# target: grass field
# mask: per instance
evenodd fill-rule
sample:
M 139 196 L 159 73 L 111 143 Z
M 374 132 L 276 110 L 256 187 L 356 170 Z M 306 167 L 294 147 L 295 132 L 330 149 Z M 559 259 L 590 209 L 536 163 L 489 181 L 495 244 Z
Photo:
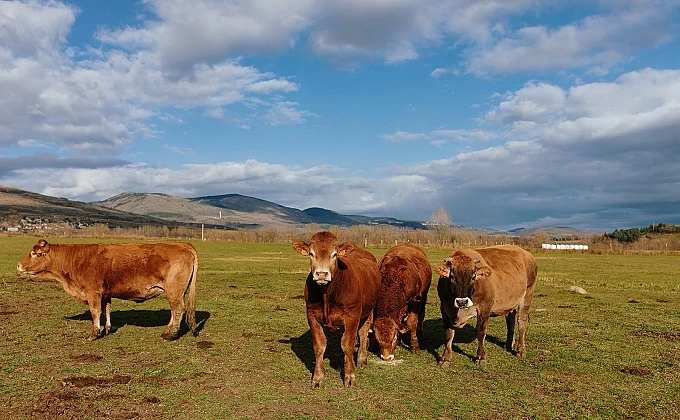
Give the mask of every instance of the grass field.
M 479 368 L 472 361 L 476 351 L 473 328 L 468 325 L 455 336 L 457 352 L 448 370 L 436 367 L 445 342 L 435 287 L 429 295 L 423 350 L 416 356 L 399 347 L 395 363 L 382 362 L 373 343 L 367 367 L 357 372 L 358 387 L 345 390 L 339 373 L 342 362 L 338 333 L 329 334 L 325 389 L 311 390 L 309 380 L 314 357 L 301 294 L 309 263 L 288 245 L 195 242 L 199 255 L 197 319 L 203 323 L 198 338 L 188 334 L 171 343 L 159 338 L 170 317 L 164 296 L 141 304 L 114 300 L 112 313 L 113 333 L 101 340 L 87 341 L 91 323 L 88 309 L 63 291 L 58 283 L 18 277 L 16 265 L 38 238 L 0 238 L 0 419 L 29 418 L 421 418 L 680 418 L 680 255 L 596 255 L 577 253 L 537 253 L 539 280 L 531 310 L 531 321 L 527 337 L 527 359 L 521 362 L 501 348 L 505 335 L 505 320 L 492 318 L 488 332 L 488 365 Z M 435 265 L 451 252 L 430 249 L 430 261 Z M 572 284 L 586 288 L 587 296 L 567 291 Z M 371 249 L 379 259 L 386 249 Z

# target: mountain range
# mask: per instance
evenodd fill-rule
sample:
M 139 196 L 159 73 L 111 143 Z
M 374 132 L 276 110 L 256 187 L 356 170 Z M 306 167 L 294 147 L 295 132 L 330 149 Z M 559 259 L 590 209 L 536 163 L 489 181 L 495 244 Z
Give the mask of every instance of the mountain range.
M 87 224 L 105 223 L 111 226 L 132 227 L 144 225 L 164 225 L 172 227 L 188 224 L 235 229 L 242 228 L 273 227 L 286 227 L 311 224 L 343 226 L 366 225 L 387 225 L 417 229 L 426 229 L 425 223 L 415 221 L 407 221 L 386 217 L 372 217 L 357 215 L 345 215 L 329 210 L 315 207 L 304 210 L 295 209 L 257 198 L 236 194 L 230 194 L 190 198 L 184 198 L 158 193 L 123 193 L 99 202 L 87 203 L 49 196 L 14 188 L 0 185 L 0 218 L 17 221 L 25 217 L 47 219 L 57 222 L 79 222 Z
M 123 193 L 98 202 L 88 203 L 49 196 L 0 185 L 0 221 L 8 225 L 26 217 L 48 219 L 54 222 L 82 223 L 87 225 L 103 223 L 110 226 L 133 227 L 148 225 L 161 225 L 172 227 L 203 224 L 207 227 L 230 229 L 243 229 L 276 227 L 281 228 L 311 224 L 346 227 L 359 225 L 400 227 L 414 229 L 427 229 L 427 223 L 419 221 L 407 221 L 389 217 L 373 217 L 358 215 L 345 215 L 326 209 L 316 207 L 300 210 L 257 198 L 236 194 L 231 194 L 186 198 L 157 193 Z M 507 235 L 525 237 L 533 236 L 541 232 L 552 238 L 562 238 L 572 236 L 581 237 L 592 233 L 568 227 L 543 227 L 539 228 L 520 228 L 505 232 L 489 229 L 467 229 L 478 235 Z

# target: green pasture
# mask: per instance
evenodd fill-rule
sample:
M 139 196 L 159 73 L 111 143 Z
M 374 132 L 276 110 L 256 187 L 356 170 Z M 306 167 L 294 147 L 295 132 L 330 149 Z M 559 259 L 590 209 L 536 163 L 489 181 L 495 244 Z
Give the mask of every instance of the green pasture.
M 552 251 L 535 254 L 539 264 L 539 280 L 531 310 L 531 320 L 527 336 L 527 359 L 521 361 L 503 350 L 505 320 L 492 318 L 488 332 L 488 364 L 482 368 L 472 362 L 477 347 L 471 325 L 456 333 L 454 360 L 446 370 L 436 367 L 445 342 L 435 286 L 430 291 L 421 353 L 414 355 L 399 347 L 395 363 L 382 362 L 373 343 L 366 368 L 358 371 L 356 388 L 344 389 L 340 374 L 342 362 L 338 333 L 329 334 L 325 387 L 319 391 L 309 388 L 313 356 L 302 293 L 309 262 L 288 245 L 217 242 L 194 242 L 199 254 L 197 318 L 202 324 L 198 338 L 187 334 L 172 343 L 159 338 L 170 317 L 164 296 L 141 304 L 114 300 L 112 313 L 113 333 L 101 340 L 87 341 L 91 323 L 88 308 L 62 290 L 58 283 L 18 277 L 16 265 L 39 238 L 0 237 L 0 419 L 29 418 L 359 418 L 366 419 L 411 418 L 680 418 L 680 255 L 600 255 Z M 427 250 L 431 263 L 439 263 L 450 251 Z M 582 296 L 567 289 L 576 284 L 588 292 Z M 370 249 L 379 259 L 387 249 Z M 57 239 L 53 242 L 84 242 L 88 240 Z

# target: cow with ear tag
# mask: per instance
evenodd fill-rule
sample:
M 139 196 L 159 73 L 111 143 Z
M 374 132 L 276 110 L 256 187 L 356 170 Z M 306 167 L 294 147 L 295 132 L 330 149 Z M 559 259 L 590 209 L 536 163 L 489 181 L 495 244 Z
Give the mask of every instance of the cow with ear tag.
M 367 362 L 369 329 L 372 323 L 374 309 L 380 284 L 380 277 L 376 259 L 372 254 L 349 243 L 339 244 L 335 235 L 330 232 L 318 232 L 313 235 L 310 242 L 299 241 L 292 244 L 293 248 L 302 255 L 309 257 L 310 271 L 306 280 L 304 292 L 307 319 L 310 329 L 315 357 L 315 365 L 312 377 L 312 388 L 322 388 L 325 379 L 324 364 L 324 356 L 327 341 L 323 326 L 333 331 L 341 327 L 344 329 L 341 341 L 341 347 L 344 353 L 344 385 L 350 387 L 356 384 L 354 353 L 358 333 L 359 337 L 359 348 L 357 358 L 358 367 L 365 367 Z
M 489 317 L 504 316 L 506 320 L 507 332 L 505 349 L 513 352 L 515 324 L 519 323 L 519 334 L 516 353 L 519 358 L 526 357 L 525 336 L 529 321 L 529 309 L 537 279 L 537 265 L 533 255 L 519 247 L 510 245 L 457 250 L 439 266 L 434 267 L 440 276 L 437 289 L 441 303 L 440 308 L 445 329 L 446 344 L 439 365 L 443 367 L 449 364 L 452 358 L 452 344 L 455 330 L 464 327 L 471 318 L 477 318 L 476 331 L 478 346 L 475 362 L 479 364 L 485 364 L 487 356 L 484 344 Z

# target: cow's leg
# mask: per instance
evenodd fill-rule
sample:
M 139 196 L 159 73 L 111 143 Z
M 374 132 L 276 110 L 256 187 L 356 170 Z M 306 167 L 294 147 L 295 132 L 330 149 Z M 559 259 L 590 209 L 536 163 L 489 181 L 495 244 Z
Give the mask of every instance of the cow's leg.
M 517 348 L 517 355 L 520 359 L 524 359 L 526 355 L 525 337 L 529 322 L 529 305 L 525 303 L 527 298 L 518 308 L 519 330 Z
M 442 310 L 442 319 L 444 323 L 445 331 L 445 349 L 438 364 L 439 366 L 443 368 L 447 367 L 452 359 L 452 344 L 455 332 L 453 324 L 450 320 L 448 316 Z
M 101 323 L 102 303 L 103 301 L 101 295 L 93 295 L 91 296 L 87 296 L 87 300 L 91 314 L 92 320 L 92 329 L 91 334 L 88 340 L 95 340 L 103 336 L 104 330 L 101 326 L 100 321 Z
M 373 322 L 373 310 L 371 313 L 367 319 L 366 319 L 361 327 L 358 332 L 359 336 L 359 348 L 357 358 L 357 365 L 360 369 L 366 367 L 367 363 L 367 359 L 369 343 L 368 333 Z
M 183 295 L 175 293 L 170 294 L 165 290 L 170 304 L 171 318 L 169 323 L 161 337 L 164 339 L 169 341 L 177 339 L 181 323 L 185 310 L 185 305 Z
M 513 311 L 509 313 L 506 317 L 506 321 L 507 331 L 505 347 L 507 351 L 512 352 L 514 344 L 514 334 L 515 326 L 517 322 L 517 310 L 513 310 Z
M 312 388 L 319 388 L 323 387 L 325 377 L 324 366 L 324 354 L 326 349 L 327 341 L 323 328 L 316 318 L 312 315 L 308 314 L 308 321 L 312 338 L 312 342 L 315 358 L 315 365 L 312 380 Z
M 418 315 L 417 310 L 409 313 L 406 320 L 406 324 L 408 328 L 410 337 L 410 350 L 412 354 L 417 354 L 419 350 L 419 344 L 417 331 L 418 327 Z M 417 305 L 414 301 L 414 306 Z
M 486 357 L 485 342 L 486 330 L 488 325 L 489 319 L 489 314 L 484 314 L 478 313 L 478 318 L 476 328 L 476 333 L 478 344 L 477 355 L 475 361 L 476 364 L 486 364 Z
M 418 322 L 416 331 L 416 335 L 419 343 L 423 343 L 423 323 L 425 318 L 426 310 L 427 293 L 426 291 L 419 303 L 419 307 L 420 309 L 418 315 Z
M 110 297 L 108 298 L 103 298 L 102 301 L 102 307 L 104 308 L 105 318 L 105 327 L 104 334 L 107 335 L 110 333 L 111 327 L 111 299 Z
M 344 385 L 347 387 L 355 386 L 356 382 L 356 376 L 354 360 L 354 352 L 358 331 L 359 317 L 356 319 L 347 319 L 344 324 L 344 331 L 341 340 L 341 347 L 344 353 Z

